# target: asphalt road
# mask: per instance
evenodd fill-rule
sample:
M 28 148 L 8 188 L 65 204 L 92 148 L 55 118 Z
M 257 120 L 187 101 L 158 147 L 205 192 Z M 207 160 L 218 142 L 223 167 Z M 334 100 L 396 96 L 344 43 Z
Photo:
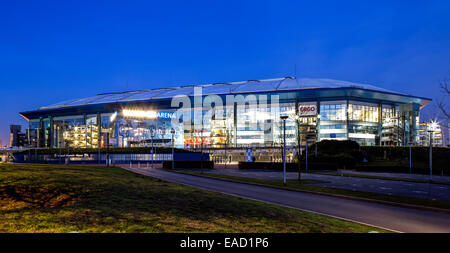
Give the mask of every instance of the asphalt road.
M 450 233 L 450 214 L 429 211 L 367 202 L 320 195 L 283 190 L 245 184 L 213 179 L 183 174 L 170 172 L 157 169 L 135 168 L 128 168 L 128 166 L 123 166 L 123 168 L 134 172 L 168 181 L 196 187 L 231 195 L 285 206 L 360 223 L 387 229 L 398 232 L 417 233 Z

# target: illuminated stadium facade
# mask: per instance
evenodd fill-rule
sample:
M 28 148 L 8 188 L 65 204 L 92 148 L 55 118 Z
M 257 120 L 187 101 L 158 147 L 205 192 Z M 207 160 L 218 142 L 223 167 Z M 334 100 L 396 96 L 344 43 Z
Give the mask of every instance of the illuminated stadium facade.
M 286 122 L 286 138 L 287 146 L 296 147 L 300 141 L 300 145 L 325 139 L 354 140 L 363 145 L 405 145 L 419 142 L 419 113 L 421 108 L 430 102 L 430 99 L 403 94 L 369 85 L 328 79 L 284 78 L 225 83 L 221 83 L 101 94 L 94 96 L 66 101 L 34 110 L 20 113 L 29 123 L 28 139 L 31 146 L 40 148 L 77 147 L 81 148 L 149 146 L 171 146 L 172 140 L 171 130 L 174 129 L 174 146 L 180 148 L 200 148 L 219 149 L 228 148 L 235 149 L 251 147 L 267 149 L 280 146 L 282 142 L 282 125 L 280 121 L 281 114 L 289 116 Z

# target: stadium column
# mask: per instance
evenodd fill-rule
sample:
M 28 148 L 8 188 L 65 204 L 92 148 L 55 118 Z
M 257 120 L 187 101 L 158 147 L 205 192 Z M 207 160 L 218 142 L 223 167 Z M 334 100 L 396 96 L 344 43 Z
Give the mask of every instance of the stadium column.
M 382 104 L 378 104 L 378 143 L 375 143 L 375 145 L 381 145 L 382 129 Z
M 405 146 L 407 141 L 406 140 L 407 135 L 406 132 L 406 116 L 407 112 L 405 111 L 403 112 L 402 113 L 402 146 Z
M 85 114 L 83 114 L 83 118 L 85 129 L 85 148 L 87 148 L 87 142 L 88 144 L 87 140 L 88 138 L 87 125 L 87 115 Z
M 316 142 L 319 142 L 320 140 L 320 122 L 321 118 L 320 113 L 320 100 L 318 100 L 317 102 L 316 109 L 317 107 L 316 124 Z
M 349 115 L 348 110 L 349 112 L 349 100 L 346 100 L 346 132 L 347 140 L 349 140 Z
M 99 113 L 97 113 L 97 125 L 98 131 L 97 136 L 98 136 L 97 140 L 98 139 L 97 143 L 99 150 L 101 146 L 101 139 L 102 135 L 100 134 L 102 133 L 101 126 L 102 128 L 101 119 L 101 114 Z
M 37 148 L 41 147 L 41 142 L 42 142 L 41 140 L 43 137 L 41 133 L 43 128 L 43 119 L 44 118 L 40 117 L 39 122 L 39 126 L 36 132 L 37 132 L 37 146 L 36 146 Z
M 237 145 L 237 103 L 234 103 L 233 108 L 233 121 L 234 127 L 233 125 L 234 131 L 234 146 L 236 149 Z
M 398 146 L 400 145 L 400 115 L 397 109 L 396 105 L 393 106 L 394 110 L 394 114 L 396 121 L 396 125 L 397 123 L 396 129 L 393 130 L 396 131 L 395 145 Z
M 54 126 L 53 117 L 50 116 L 49 119 L 49 128 L 50 128 L 49 132 L 49 136 L 48 147 L 50 148 L 54 148 L 55 141 L 54 138 Z
M 420 107 L 418 104 L 414 104 L 413 107 L 411 118 L 411 138 L 410 142 L 414 143 L 413 144 L 417 143 L 418 139 L 418 124 L 420 123 L 415 120 L 418 119 L 420 114 Z
M 31 123 L 29 119 L 28 121 L 28 129 L 27 133 L 28 145 L 31 149 L 32 146 L 30 133 L 31 131 Z

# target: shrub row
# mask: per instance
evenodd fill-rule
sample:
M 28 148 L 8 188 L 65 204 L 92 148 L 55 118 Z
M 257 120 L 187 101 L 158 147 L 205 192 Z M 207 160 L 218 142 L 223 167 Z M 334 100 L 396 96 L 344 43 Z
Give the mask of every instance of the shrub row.
M 334 154 L 335 155 L 319 154 L 316 158 L 313 153 L 308 155 L 308 162 L 309 164 L 316 163 L 322 163 L 330 165 L 334 168 L 341 169 L 353 169 L 356 165 L 362 161 L 364 157 L 363 154 L 358 151 L 352 151 L 351 154 L 342 153 Z M 301 160 L 302 158 L 302 163 L 305 164 L 306 162 L 306 157 L 302 155 Z M 297 158 L 296 161 L 298 161 Z
M 369 161 L 382 160 L 398 161 L 401 160 L 409 159 L 409 146 L 363 146 L 360 150 L 364 152 L 366 156 Z M 411 149 L 412 159 L 418 161 L 429 161 L 429 147 L 417 146 L 413 146 Z M 447 161 L 450 156 L 450 148 L 446 147 L 433 147 L 433 161 L 443 160 Z
M 350 140 L 322 140 L 322 141 L 315 143 L 311 146 L 311 150 L 315 150 L 315 146 L 317 145 L 317 148 L 320 153 L 325 154 L 334 154 L 338 151 L 340 153 L 349 153 L 354 150 L 359 150 L 360 147 L 358 143 L 354 141 Z

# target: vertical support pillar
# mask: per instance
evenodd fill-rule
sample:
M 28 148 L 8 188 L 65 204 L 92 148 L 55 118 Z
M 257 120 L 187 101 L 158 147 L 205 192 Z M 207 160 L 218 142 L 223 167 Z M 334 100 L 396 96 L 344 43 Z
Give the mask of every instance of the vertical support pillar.
M 297 143 L 299 150 L 301 145 L 301 141 L 300 136 L 301 138 L 300 131 L 300 126 L 298 117 L 299 113 L 299 103 L 298 98 L 295 103 L 295 115 L 297 116 L 296 119 L 297 136 Z
M 101 139 L 102 127 L 101 114 L 99 113 L 97 113 L 97 119 L 98 137 L 97 144 L 100 149 L 101 146 Z
M 36 146 L 37 148 L 41 147 L 41 143 L 42 135 L 41 137 L 42 133 L 41 134 L 43 126 L 43 121 L 42 116 L 39 120 L 39 126 L 37 130 L 37 146 Z
M 381 142 L 382 137 L 382 121 L 383 123 L 382 114 L 382 104 L 378 104 L 378 133 L 379 143 L 376 143 L 376 145 L 380 145 L 381 147 L 382 141 Z
M 349 100 L 346 100 L 346 130 L 347 140 L 349 140 L 349 112 L 348 114 L 349 108 Z
M 397 134 L 396 132 L 396 138 L 395 143 L 396 141 L 396 146 L 399 146 L 400 144 L 400 116 L 399 112 L 396 108 L 396 105 L 393 105 L 395 118 L 396 118 L 397 129 L 396 130 Z
M 49 136 L 49 148 L 53 148 L 57 147 L 55 145 L 55 136 L 53 117 L 49 117 L 49 129 L 50 127 Z
M 29 119 L 28 124 L 28 129 L 27 133 L 28 145 L 30 149 L 32 147 L 31 138 L 30 133 L 31 135 L 31 123 Z
M 320 111 L 320 100 L 318 100 L 317 103 L 316 108 L 317 106 L 317 111 L 316 128 L 316 142 L 319 142 L 320 140 L 320 122 L 321 118 Z
M 238 104 L 234 103 L 233 108 L 233 119 L 234 123 L 233 121 L 234 126 L 233 124 L 234 131 L 235 135 L 234 133 L 234 146 L 236 149 L 237 145 L 237 105 Z
M 98 141 L 97 140 L 98 150 L 98 158 L 97 156 L 98 164 L 102 163 L 101 162 L 101 140 L 102 136 L 101 125 L 102 127 L 101 120 L 101 114 L 99 113 L 97 113 L 97 123 L 98 133 L 97 137 Z
M 83 118 L 85 129 L 85 148 L 87 148 L 87 145 L 88 141 L 87 143 L 88 138 L 87 123 L 87 115 L 85 114 L 84 113 Z

